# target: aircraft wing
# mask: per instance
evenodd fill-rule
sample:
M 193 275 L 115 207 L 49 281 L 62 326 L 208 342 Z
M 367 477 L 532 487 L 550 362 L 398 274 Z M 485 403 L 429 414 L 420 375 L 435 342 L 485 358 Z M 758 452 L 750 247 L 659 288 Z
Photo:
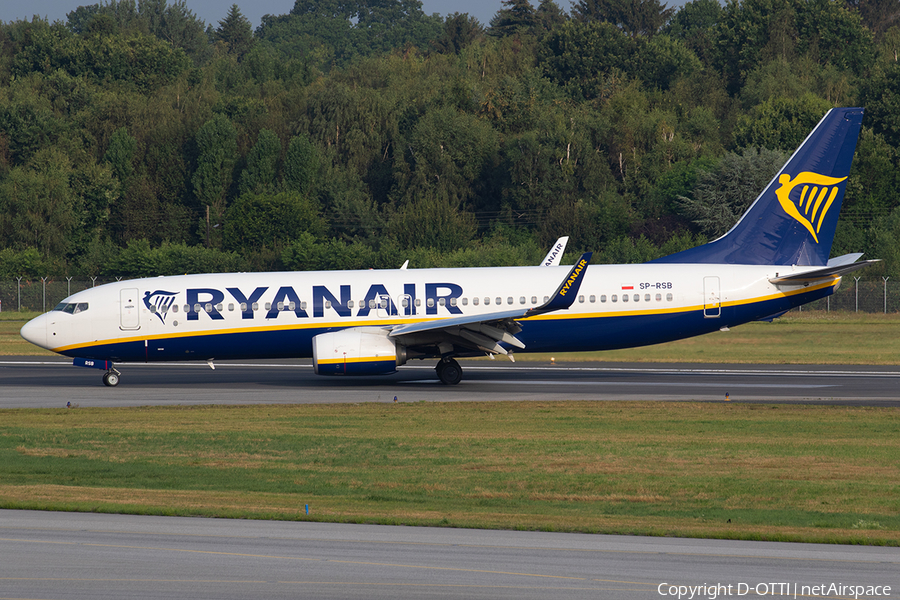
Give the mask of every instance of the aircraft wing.
M 409 345 L 421 346 L 426 345 L 434 345 L 450 347 L 456 345 L 493 354 L 508 354 L 507 350 L 500 345 L 501 341 L 519 349 L 526 346 L 514 336 L 522 329 L 516 320 L 569 308 L 576 298 L 593 253 L 588 252 L 582 255 L 563 280 L 548 301 L 539 307 L 513 309 L 491 313 L 433 320 L 396 326 L 389 332 L 389 337 L 398 339 Z

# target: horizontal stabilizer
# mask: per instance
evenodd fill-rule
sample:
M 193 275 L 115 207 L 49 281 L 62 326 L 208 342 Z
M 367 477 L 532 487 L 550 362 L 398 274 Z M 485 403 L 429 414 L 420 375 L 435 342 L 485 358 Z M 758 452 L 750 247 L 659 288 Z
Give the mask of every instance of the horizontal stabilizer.
M 877 260 L 868 260 L 866 261 L 855 262 L 844 264 L 830 265 L 823 268 L 782 276 L 777 276 L 768 280 L 774 284 L 796 284 L 816 281 L 843 275 L 856 271 L 881 261 Z

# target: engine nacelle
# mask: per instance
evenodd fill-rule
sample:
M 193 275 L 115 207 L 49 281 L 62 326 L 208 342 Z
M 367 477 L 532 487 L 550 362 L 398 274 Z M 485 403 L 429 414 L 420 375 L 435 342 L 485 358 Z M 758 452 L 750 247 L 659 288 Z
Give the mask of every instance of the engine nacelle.
M 396 367 L 406 363 L 407 357 L 405 348 L 388 337 L 388 330 L 376 327 L 358 327 L 315 336 L 312 341 L 313 363 L 316 375 L 368 375 L 389 374 L 396 371 Z

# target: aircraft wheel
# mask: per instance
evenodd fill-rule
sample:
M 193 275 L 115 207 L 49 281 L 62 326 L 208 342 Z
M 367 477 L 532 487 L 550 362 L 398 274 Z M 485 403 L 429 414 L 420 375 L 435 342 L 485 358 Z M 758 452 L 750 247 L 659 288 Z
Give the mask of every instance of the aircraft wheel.
M 103 374 L 103 381 L 104 385 L 111 387 L 117 386 L 119 382 L 119 375 L 116 373 L 111 371 Z
M 441 360 L 436 367 L 437 374 L 441 382 L 446 385 L 456 385 L 462 380 L 462 370 L 458 362 L 451 358 L 446 360 Z

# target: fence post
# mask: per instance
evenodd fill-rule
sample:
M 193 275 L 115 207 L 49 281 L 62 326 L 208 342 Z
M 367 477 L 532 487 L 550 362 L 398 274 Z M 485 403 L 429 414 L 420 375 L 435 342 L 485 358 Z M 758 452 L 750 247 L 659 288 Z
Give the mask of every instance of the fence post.
M 18 304 L 17 309 L 20 313 L 22 308 L 21 305 L 21 281 L 22 277 L 18 277 L 16 278 L 17 282 L 17 296 Z
M 49 277 L 41 277 L 42 285 L 42 308 L 43 308 L 42 312 L 46 312 L 46 282 Z
M 832 296 L 828 296 L 827 298 L 826 296 L 826 313 L 830 313 L 830 297 Z
M 889 278 L 890 277 L 882 277 L 882 278 L 884 282 L 884 314 L 887 314 L 887 282 Z
M 855 312 L 859 313 L 858 304 L 858 286 L 860 279 L 859 277 L 855 277 Z
M 72 277 L 71 276 L 67 276 L 66 278 L 67 282 L 67 297 L 71 295 L 71 281 Z
M 92 282 L 92 288 L 95 287 L 95 282 L 97 278 L 97 276 L 92 276 L 90 278 Z

